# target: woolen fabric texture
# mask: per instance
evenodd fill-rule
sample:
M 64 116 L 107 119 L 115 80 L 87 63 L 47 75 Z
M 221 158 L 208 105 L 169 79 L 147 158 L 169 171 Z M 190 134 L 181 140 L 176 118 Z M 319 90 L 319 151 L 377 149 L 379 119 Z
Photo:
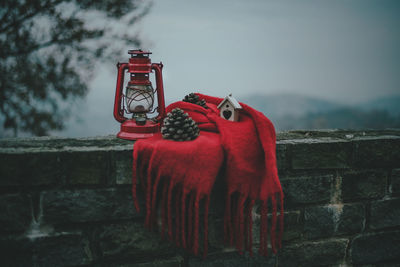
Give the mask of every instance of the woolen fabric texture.
M 162 236 L 167 237 L 177 245 L 189 250 L 195 254 L 199 253 L 200 219 L 203 224 L 203 255 L 206 256 L 208 247 L 208 215 L 211 192 L 217 178 L 225 186 L 224 219 L 224 236 L 226 244 L 235 246 L 240 254 L 246 249 L 252 256 L 253 220 L 258 217 L 260 221 L 259 254 L 267 255 L 269 239 L 274 254 L 280 246 L 283 230 L 283 194 L 277 171 L 276 160 L 276 137 L 274 127 L 270 120 L 260 112 L 243 103 L 238 122 L 232 122 L 220 117 L 217 106 L 223 99 L 200 94 L 196 94 L 207 102 L 207 109 L 195 104 L 179 101 L 168 106 L 165 111 L 169 112 L 175 108 L 181 108 L 199 125 L 200 136 L 191 141 L 175 141 L 163 139 L 159 132 L 150 138 L 136 141 L 134 145 L 133 162 L 132 193 L 135 207 L 139 212 L 139 205 L 135 191 L 138 178 L 145 192 L 146 217 L 145 224 L 151 231 L 159 227 Z

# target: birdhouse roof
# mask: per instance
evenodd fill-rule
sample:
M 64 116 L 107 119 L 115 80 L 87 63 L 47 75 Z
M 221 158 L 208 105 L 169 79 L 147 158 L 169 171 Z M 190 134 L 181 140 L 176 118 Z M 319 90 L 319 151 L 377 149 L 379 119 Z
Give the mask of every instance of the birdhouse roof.
M 233 97 L 232 98 L 232 94 L 231 94 L 227 96 L 226 96 L 217 107 L 218 109 L 228 101 L 229 102 L 230 102 L 234 109 L 242 109 L 242 108 L 238 101 Z

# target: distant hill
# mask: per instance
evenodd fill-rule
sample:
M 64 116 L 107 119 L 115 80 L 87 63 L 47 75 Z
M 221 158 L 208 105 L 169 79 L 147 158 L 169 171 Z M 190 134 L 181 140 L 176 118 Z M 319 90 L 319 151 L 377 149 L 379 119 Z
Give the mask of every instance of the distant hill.
M 240 98 L 239 100 L 250 105 L 265 114 L 274 123 L 277 130 L 304 129 L 338 128 L 345 129 L 371 129 L 400 128 L 400 96 L 394 96 L 377 99 L 355 105 L 350 106 L 316 98 L 295 94 L 287 94 L 280 94 L 268 95 L 256 94 Z
M 379 98 L 363 103 L 359 104 L 358 107 L 365 111 L 378 110 L 384 110 L 388 112 L 389 114 L 394 115 L 400 115 L 400 95 L 394 95 L 387 97 Z
M 312 97 L 296 94 L 282 93 L 284 94 L 274 94 L 268 95 L 256 94 L 245 97 L 241 97 L 239 100 L 244 103 L 248 103 L 249 104 L 269 117 L 273 118 L 276 117 L 280 117 L 289 115 L 292 116 L 301 116 L 307 113 L 314 112 L 322 112 L 331 110 L 336 109 L 343 106 L 340 104 Z

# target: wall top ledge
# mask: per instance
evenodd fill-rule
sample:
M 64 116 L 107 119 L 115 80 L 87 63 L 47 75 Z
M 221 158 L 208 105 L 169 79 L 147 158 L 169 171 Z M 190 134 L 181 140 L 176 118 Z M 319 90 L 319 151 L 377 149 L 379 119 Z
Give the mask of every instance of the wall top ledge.
M 277 133 L 277 141 L 286 140 L 297 140 L 301 142 L 306 142 L 305 140 L 315 139 L 322 140 L 349 140 L 385 138 L 400 138 L 400 129 L 371 130 L 353 130 L 331 129 L 325 129 L 323 130 L 297 130 L 282 132 Z
M 128 150 L 132 149 L 133 141 L 119 139 L 112 135 L 102 136 L 82 138 L 44 137 L 18 138 L 8 138 L 0 139 L 0 153 L 24 153 L 47 152 L 72 151 L 96 151 L 119 150 Z M 372 130 L 336 130 L 297 130 L 277 133 L 277 143 L 282 145 L 287 144 L 303 144 L 326 143 L 357 141 L 368 140 L 387 140 L 400 139 L 400 129 Z

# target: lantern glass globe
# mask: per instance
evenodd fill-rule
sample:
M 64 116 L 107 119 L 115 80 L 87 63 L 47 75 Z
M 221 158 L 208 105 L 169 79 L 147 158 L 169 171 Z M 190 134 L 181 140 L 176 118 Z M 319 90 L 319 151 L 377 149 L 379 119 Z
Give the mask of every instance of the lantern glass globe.
M 151 85 L 131 85 L 127 84 L 125 98 L 127 109 L 130 113 L 146 113 L 151 111 L 153 107 L 154 99 L 154 91 Z

